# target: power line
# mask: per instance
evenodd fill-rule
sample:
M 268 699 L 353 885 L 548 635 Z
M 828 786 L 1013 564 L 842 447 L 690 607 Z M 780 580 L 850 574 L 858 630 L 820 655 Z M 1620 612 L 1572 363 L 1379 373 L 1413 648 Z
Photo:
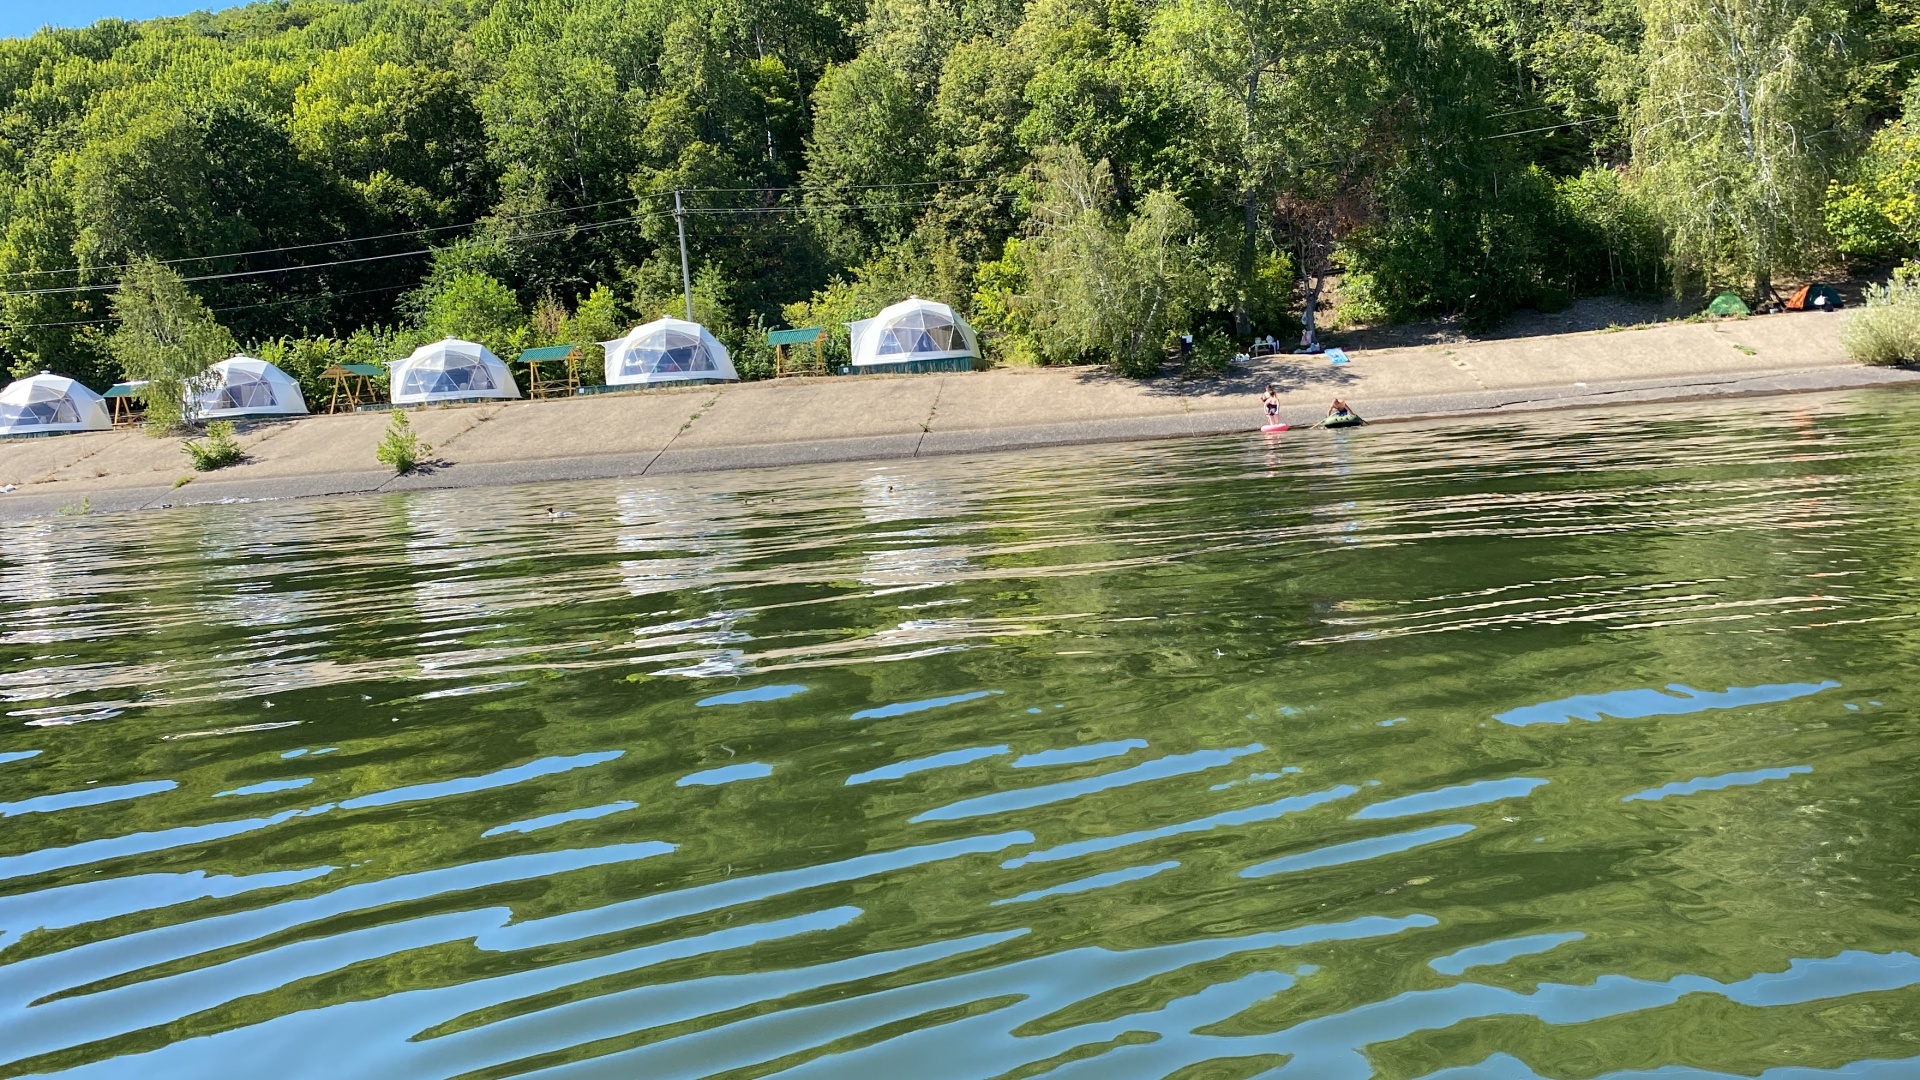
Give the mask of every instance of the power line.
M 334 297 L 360 295 L 416 287 L 411 283 L 339 293 L 316 294 L 311 296 L 209 308 L 212 313 L 318 300 Z M 671 215 L 663 213 L 637 216 L 618 220 L 549 230 L 502 238 L 504 242 L 538 239 Z M 95 325 L 118 321 L 111 317 L 96 319 L 25 323 L 0 323 L 6 329 L 23 329 L 62 326 Z M 47 292 L 69 292 L 86 291 L 80 287 L 60 290 L 44 290 L 36 292 L 0 293 L 0 297 L 41 295 Z M 335 263 L 310 264 L 286 269 L 313 269 L 365 260 L 343 260 Z M 438 249 L 429 248 L 400 254 L 426 254 Z M 206 278 L 186 278 L 182 281 L 206 280 Z M 245 275 L 215 275 L 214 277 L 229 277 Z M 87 288 L 100 289 L 113 286 L 96 286 Z
M 339 298 L 395 291 L 415 287 L 414 283 L 399 284 L 341 292 L 324 293 L 235 305 L 228 305 L 207 309 L 212 313 L 313 302 Z M 109 324 L 120 320 L 110 316 L 101 318 L 30 323 L 12 323 L 2 324 L 8 329 L 21 329 Z
M 231 280 L 382 261 L 429 254 L 438 249 L 429 247 L 406 251 L 273 268 L 188 276 L 180 278 L 183 283 Z M 769 207 L 686 208 L 686 214 L 706 216 L 741 215 L 754 216 L 781 213 L 805 213 L 926 207 L 937 203 L 933 200 L 874 204 L 847 204 L 811 207 L 799 204 Z M 671 212 L 663 212 L 571 225 L 543 231 L 502 236 L 502 242 L 514 242 L 587 232 L 609 227 L 671 216 Z M 77 294 L 112 290 L 117 285 L 104 284 L 61 286 L 0 292 L 0 299 Z M 995 203 L 1009 201 L 1011 196 L 994 196 L 987 201 Z
M 834 185 L 832 190 L 863 190 L 894 189 L 949 185 L 978 185 L 998 182 L 1001 178 L 985 177 L 981 178 L 951 178 L 914 182 L 843 185 Z M 780 187 L 698 188 L 679 189 L 688 194 L 713 193 L 820 191 L 821 187 L 809 187 L 803 184 Z
M 511 215 L 505 215 L 454 224 L 269 248 L 205 255 L 179 257 L 154 261 L 164 265 L 170 265 L 340 246 L 374 240 L 418 236 L 469 228 L 495 221 L 521 220 L 608 206 L 628 204 L 658 195 L 645 195 Z M 6 278 L 128 269 L 135 264 L 124 263 L 89 267 L 72 267 L 41 270 L 10 271 L 0 275 Z
M 181 282 L 190 283 L 255 277 L 418 256 L 431 253 L 439 249 L 429 247 L 401 252 L 274 268 L 181 277 Z M 514 242 L 583 232 L 671 215 L 665 212 L 567 226 L 539 232 L 518 234 L 501 238 L 503 242 Z M 111 290 L 117 288 L 116 284 L 66 286 L 0 292 L 0 299 L 11 298 L 75 294 Z
M 384 239 L 424 236 L 474 227 L 495 222 L 524 220 L 614 205 L 623 205 L 668 196 L 671 190 L 617 199 L 510 215 L 499 215 L 467 222 L 266 248 L 155 260 L 164 266 L 326 248 Z M 845 185 L 834 190 L 863 190 L 896 189 L 949 185 L 976 185 L 996 182 L 998 178 L 952 178 L 915 182 Z M 71 267 L 3 272 L 0 278 L 13 278 L 126 270 L 134 264 L 122 263 L 88 267 Z M 798 185 L 774 187 L 704 188 L 680 188 L 687 194 L 764 192 L 769 194 L 813 190 Z
M 1565 123 L 1501 134 L 1486 137 L 1482 142 L 1552 131 L 1595 123 L 1620 119 L 1616 116 L 1603 116 Z
M 687 208 L 685 212 L 690 215 L 720 216 L 727 215 L 763 215 L 789 213 L 817 213 L 839 211 L 908 208 L 917 208 L 938 205 L 936 200 L 875 204 L 848 204 L 828 206 L 787 205 L 768 207 L 712 208 Z M 1014 196 L 995 196 L 988 199 L 989 203 L 1011 202 Z

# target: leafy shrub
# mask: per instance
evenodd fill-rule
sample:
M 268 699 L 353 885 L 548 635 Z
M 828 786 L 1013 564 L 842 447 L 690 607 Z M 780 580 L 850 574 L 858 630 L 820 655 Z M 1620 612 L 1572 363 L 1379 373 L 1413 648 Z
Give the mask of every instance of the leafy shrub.
M 1224 333 L 1216 329 L 1195 334 L 1192 349 L 1184 365 L 1186 373 L 1192 375 L 1221 375 L 1228 371 L 1236 351 L 1233 341 Z
M 1483 189 L 1474 183 L 1396 189 L 1396 196 L 1410 201 L 1392 207 L 1383 219 L 1355 233 L 1341 248 L 1348 275 L 1341 288 L 1346 296 L 1394 320 L 1456 312 L 1472 327 L 1493 326 L 1518 307 L 1558 310 L 1578 296 L 1605 293 L 1653 295 L 1670 285 L 1665 241 L 1655 210 L 1612 169 L 1596 168 L 1558 181 L 1536 166 L 1510 173 Z
M 758 313 L 750 316 L 737 335 L 731 333 L 731 328 L 724 329 L 737 340 L 721 342 L 727 345 L 737 373 L 743 382 L 775 377 L 776 359 L 774 348 L 766 343 L 767 329 Z
M 406 412 L 396 409 L 391 415 L 390 425 L 376 450 L 376 460 L 391 467 L 399 474 L 409 473 L 418 467 L 425 455 L 431 452 L 432 446 L 423 442 L 412 431 Z
M 1838 250 L 1845 255 L 1866 258 L 1875 258 L 1902 250 L 1906 243 L 1899 228 L 1887 213 L 1892 203 L 1879 201 L 1866 183 L 1842 183 L 1835 181 L 1829 185 L 1824 211 L 1826 227 Z
M 1865 363 L 1886 365 L 1920 362 L 1920 280 L 1898 277 L 1887 285 L 1868 287 L 1864 308 L 1853 315 L 1841 336 L 1842 344 L 1854 359 Z
M 202 472 L 215 470 L 235 464 L 244 459 L 246 453 L 235 438 L 235 427 L 230 421 L 214 421 L 207 426 L 205 439 L 184 442 L 182 449 L 189 458 L 193 468 Z
M 1193 215 L 1170 189 L 1148 192 L 1129 216 L 1121 214 L 1116 204 L 1111 167 L 1107 161 L 1091 162 L 1073 147 L 1047 153 L 1039 169 L 1041 187 L 1025 241 L 1017 249 L 1026 269 L 1027 293 L 1020 301 L 1030 313 L 1035 340 L 1046 356 L 1067 362 L 1089 357 L 1110 363 L 1115 372 L 1135 379 L 1157 374 L 1169 344 L 1203 302 L 1207 284 Z
M 1568 284 L 1576 295 L 1609 292 L 1653 296 L 1670 287 L 1670 278 L 1662 226 L 1651 204 L 1627 186 L 1619 169 L 1595 167 L 1555 183 L 1555 195 L 1559 208 L 1555 248 L 1562 252 Z
M 1826 228 L 1841 253 L 1865 259 L 1910 253 L 1920 244 L 1920 202 L 1913 196 L 1920 183 L 1920 83 L 1907 91 L 1902 117 L 1878 130 L 1867 149 L 1841 179 L 1829 183 L 1824 209 Z

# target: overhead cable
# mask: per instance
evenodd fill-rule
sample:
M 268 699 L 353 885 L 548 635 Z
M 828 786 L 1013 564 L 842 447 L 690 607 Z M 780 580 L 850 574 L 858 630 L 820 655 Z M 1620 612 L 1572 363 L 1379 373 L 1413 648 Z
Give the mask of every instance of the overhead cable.
M 442 249 L 427 247 L 399 252 L 257 270 L 251 270 L 181 277 L 180 281 L 188 283 L 256 277 L 425 255 Z M 567 235 L 672 215 L 669 211 L 597 222 L 582 223 L 538 232 L 513 234 L 499 238 L 505 242 L 514 242 L 560 235 Z M 104 283 L 95 285 L 65 286 L 0 292 L 0 298 L 64 295 L 113 290 L 118 284 Z
M 163 265 L 177 265 L 185 263 L 334 247 L 374 240 L 419 236 L 473 227 L 491 222 L 521 220 L 606 206 L 627 204 L 656 196 L 647 195 L 510 215 L 503 215 L 448 225 L 429 227 L 262 249 L 152 260 Z M 128 269 L 134 264 L 122 263 L 88 267 L 71 267 L 40 270 L 10 271 L 0 275 L 5 278 Z
M 493 223 L 525 220 L 608 206 L 629 204 L 671 195 L 671 189 L 629 197 L 509 215 L 495 215 L 466 222 L 265 248 L 153 260 L 163 265 L 171 265 L 327 248 L 378 240 L 431 235 Z M 851 185 L 840 186 L 835 190 L 873 190 L 990 183 L 996 178 L 947 178 L 929 181 Z M 125 270 L 133 264 L 121 263 L 89 267 L 67 267 L 38 270 L 23 270 L 0 273 L 0 278 L 12 278 Z M 705 188 L 682 188 L 684 193 L 739 193 L 752 192 L 779 193 L 808 190 L 799 186 L 775 187 Z

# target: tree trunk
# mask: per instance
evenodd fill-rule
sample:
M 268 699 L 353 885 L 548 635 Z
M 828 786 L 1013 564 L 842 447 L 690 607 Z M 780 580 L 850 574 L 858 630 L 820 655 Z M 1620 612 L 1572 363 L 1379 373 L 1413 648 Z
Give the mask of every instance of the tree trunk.
M 1306 347 L 1317 343 L 1317 302 L 1324 284 L 1324 273 L 1320 272 L 1307 275 L 1307 285 L 1302 320 L 1304 332 L 1302 346 Z
M 1237 335 L 1242 339 L 1250 338 L 1253 331 L 1250 312 L 1250 296 L 1252 289 L 1255 263 L 1257 222 L 1256 197 L 1252 189 L 1244 193 L 1244 227 L 1242 249 L 1240 261 L 1240 285 L 1236 302 L 1236 323 Z
M 1251 338 L 1253 332 L 1250 309 L 1256 254 L 1257 212 L 1257 196 L 1252 186 L 1252 169 L 1251 150 L 1254 114 L 1260 78 L 1265 61 L 1256 49 L 1252 58 L 1254 62 L 1248 78 L 1243 115 L 1243 148 L 1246 186 L 1242 193 L 1244 224 L 1235 314 L 1237 336 L 1243 340 Z

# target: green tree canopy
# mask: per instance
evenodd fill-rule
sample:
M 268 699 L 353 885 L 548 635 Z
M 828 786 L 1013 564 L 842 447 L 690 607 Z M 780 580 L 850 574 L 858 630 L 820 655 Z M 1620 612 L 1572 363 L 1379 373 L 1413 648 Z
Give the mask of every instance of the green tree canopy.
M 615 299 L 637 318 L 679 301 L 682 225 L 701 318 L 742 347 L 795 314 L 831 326 L 917 291 L 976 316 L 994 358 L 1095 360 L 1144 370 L 1159 330 L 1065 334 L 1027 299 L 1070 295 L 1050 267 L 1107 252 L 1092 287 L 1130 292 L 1151 234 L 1167 237 L 1169 317 L 1183 333 L 1284 336 L 1297 332 L 1335 279 L 1348 310 L 1395 318 L 1457 315 L 1488 324 L 1525 305 L 1551 306 L 1587 292 L 1735 281 L 1764 288 L 1774 273 L 1817 266 L 1835 248 L 1861 257 L 1908 253 L 1906 129 L 1896 90 L 1920 70 L 1920 32 L 1900 4 L 1838 5 L 1832 0 L 1522 0 L 1492 6 L 1413 0 L 276 0 L 181 19 L 119 22 L 0 41 L 0 365 L 67 372 L 99 388 L 121 375 L 111 297 L 128 263 L 163 260 L 242 343 L 303 342 L 299 356 L 361 355 L 453 331 L 503 344 L 545 336 Z M 1054 202 L 1035 164 L 1070 150 L 1105 169 L 1099 208 L 1070 228 L 1046 217 Z M 1855 129 L 1894 121 L 1857 165 Z

